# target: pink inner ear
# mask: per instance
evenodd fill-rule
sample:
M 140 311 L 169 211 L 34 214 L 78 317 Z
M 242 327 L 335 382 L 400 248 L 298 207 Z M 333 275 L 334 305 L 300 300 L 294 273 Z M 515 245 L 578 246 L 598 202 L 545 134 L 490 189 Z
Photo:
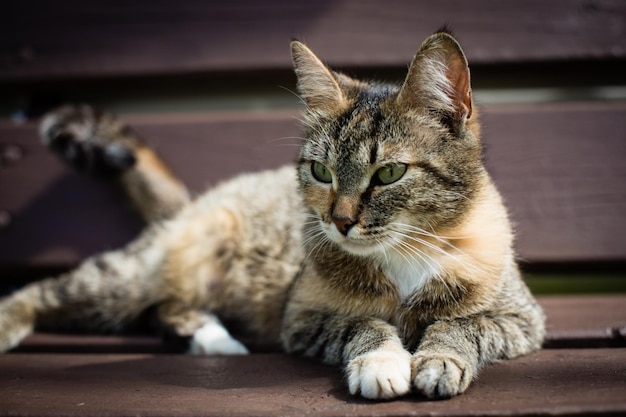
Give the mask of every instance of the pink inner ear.
M 469 71 L 463 59 L 455 58 L 448 62 L 446 75 L 453 89 L 453 99 L 455 104 L 459 110 L 459 118 L 470 118 L 472 111 L 472 96 L 470 84 L 470 76 Z

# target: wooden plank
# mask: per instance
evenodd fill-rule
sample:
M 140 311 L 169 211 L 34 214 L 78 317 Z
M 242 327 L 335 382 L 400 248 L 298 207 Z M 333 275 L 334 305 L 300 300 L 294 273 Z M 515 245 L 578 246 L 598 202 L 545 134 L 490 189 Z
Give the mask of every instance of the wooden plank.
M 120 335 L 81 334 L 67 333 L 54 333 L 38 332 L 28 337 L 16 348 L 11 352 L 28 353 L 39 353 L 88 354 L 107 354 L 162 353 L 181 353 L 170 348 L 161 338 L 155 335 L 126 334 Z
M 0 146 L 7 143 L 23 150 L 24 156 L 21 161 L 0 167 L 0 211 L 10 213 L 11 223 L 0 232 L 0 264 L 8 265 L 29 263 L 39 265 L 73 264 L 91 254 L 123 245 L 135 236 L 143 224 L 113 184 L 95 181 L 77 174 L 65 166 L 39 144 L 35 125 L 16 126 L 6 123 L 0 126 Z M 242 172 L 276 167 L 295 160 L 297 150 L 292 139 L 283 142 L 280 138 L 298 135 L 299 129 L 294 119 L 295 112 L 277 112 L 218 114 L 179 116 L 129 117 L 131 122 L 166 159 L 189 187 L 197 192 Z
M 626 347 L 626 295 L 603 295 L 601 296 L 541 296 L 537 299 L 544 309 L 547 319 L 547 332 L 545 348 L 565 348 Z M 165 345 L 157 336 L 139 335 L 123 335 L 109 336 L 74 334 L 36 333 L 23 341 L 16 351 L 22 352 L 69 353 L 163 353 L 170 351 L 171 346 Z
M 483 119 L 487 164 L 504 196 L 517 229 L 517 245 L 522 259 L 534 262 L 595 261 L 623 260 L 626 256 L 626 220 L 622 217 L 626 210 L 626 164 L 619 160 L 626 154 L 626 102 L 610 103 L 571 103 L 494 106 L 485 107 Z
M 498 106 L 486 106 L 482 113 L 488 165 L 507 202 L 518 230 L 518 247 L 521 258 L 528 261 L 550 262 L 625 260 L 626 210 L 626 165 L 622 162 L 626 151 L 626 102 L 604 103 Z M 29 263 L 33 265 L 72 264 L 95 252 L 118 246 L 131 239 L 140 228 L 140 222 L 115 188 L 80 176 L 66 168 L 39 145 L 34 125 L 17 126 L 0 123 L 0 144 L 20 145 L 25 154 L 21 161 L 0 167 L 0 210 L 10 213 L 11 225 L 0 232 L 0 265 Z M 240 172 L 279 166 L 294 160 L 297 152 L 296 140 L 284 139 L 301 135 L 294 110 L 265 112 L 218 113 L 181 115 L 128 116 L 128 120 L 165 158 L 192 189 L 198 191 Z
M 626 58 L 623 40 L 626 36 L 626 4 L 619 0 L 596 0 L 592 2 L 527 0 L 510 3 L 496 0 L 469 1 L 445 0 L 436 2 L 404 0 L 377 1 L 371 0 L 320 1 L 287 3 L 279 0 L 222 2 L 178 1 L 175 6 L 164 0 L 126 2 L 105 0 L 88 1 L 64 0 L 53 2 L 41 0 L 33 2 L 8 2 L 0 16 L 0 79 L 7 80 L 59 77 L 138 75 L 290 67 L 287 42 L 294 36 L 307 42 L 334 66 L 406 66 L 422 39 L 446 22 L 459 34 L 472 63 L 517 62 L 576 59 Z
M 97 183 L 89 178 L 74 174 L 63 164 L 48 153 L 39 142 L 35 125 L 23 126 L 0 126 L 0 147 L 18 146 L 24 156 L 14 163 L 0 165 L 0 209 L 9 219 L 0 232 L 0 263 L 9 264 L 67 265 L 75 263 L 86 255 L 122 245 L 140 230 L 142 223 L 116 187 L 103 182 Z
M 626 346 L 626 337 L 621 332 L 626 326 L 626 295 L 599 295 L 595 296 L 545 296 L 539 297 L 539 301 L 544 309 L 547 319 L 547 336 L 544 346 L 549 348 L 564 347 L 591 347 Z
M 549 350 L 511 361 L 502 362 L 487 368 L 464 395 L 445 401 L 428 401 L 414 395 L 393 401 L 375 402 L 352 397 L 347 392 L 344 375 L 335 368 L 284 355 L 254 355 L 243 357 L 208 357 L 149 355 L 58 355 L 8 354 L 0 357 L 0 416 L 44 417 L 79 416 L 260 416 L 363 416 L 502 415 L 511 416 L 617 414 L 626 412 L 626 349 L 594 350 Z

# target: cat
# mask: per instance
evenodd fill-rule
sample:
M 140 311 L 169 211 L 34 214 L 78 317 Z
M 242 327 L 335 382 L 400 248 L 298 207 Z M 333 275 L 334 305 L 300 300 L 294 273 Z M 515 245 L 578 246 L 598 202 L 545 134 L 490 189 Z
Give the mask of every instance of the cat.
M 390 399 L 414 392 L 428 398 L 447 398 L 463 393 L 481 368 L 495 361 L 525 355 L 540 348 L 544 335 L 544 314 L 521 278 L 515 259 L 512 230 L 504 204 L 484 166 L 477 111 L 473 101 L 468 63 L 458 41 L 447 31 L 438 31 L 422 42 L 401 85 L 360 81 L 330 69 L 302 42 L 292 41 L 291 50 L 298 91 L 305 105 L 303 122 L 305 133 L 296 165 L 238 177 L 194 199 L 158 156 L 121 122 L 88 106 L 64 107 L 49 114 L 40 124 L 44 143 L 77 169 L 100 175 L 116 176 L 149 225 L 138 238 L 121 249 L 94 255 L 66 274 L 27 285 L 0 302 L 0 351 L 10 350 L 35 329 L 46 326 L 119 330 L 151 307 L 165 332 L 189 339 L 189 353 L 247 354 L 249 348 L 231 335 L 224 323 L 233 323 L 251 337 L 251 343 L 278 346 L 285 351 L 344 368 L 349 393 L 371 399 Z

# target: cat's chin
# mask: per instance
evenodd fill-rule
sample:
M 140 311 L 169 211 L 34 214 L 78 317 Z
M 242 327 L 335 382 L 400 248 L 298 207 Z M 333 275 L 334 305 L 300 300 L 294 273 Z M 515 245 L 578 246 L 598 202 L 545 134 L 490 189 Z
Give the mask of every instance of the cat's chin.
M 345 251 L 353 255 L 364 257 L 369 256 L 380 253 L 381 249 L 379 245 L 373 244 L 368 244 L 363 242 L 355 241 L 350 239 L 346 239 L 343 243 L 338 243 L 341 248 Z

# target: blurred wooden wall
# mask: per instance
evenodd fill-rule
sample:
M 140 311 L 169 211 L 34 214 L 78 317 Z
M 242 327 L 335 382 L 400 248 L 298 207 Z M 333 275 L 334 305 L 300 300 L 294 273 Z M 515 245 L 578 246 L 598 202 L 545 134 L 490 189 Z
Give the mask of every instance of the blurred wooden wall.
M 626 162 L 626 2 L 618 0 L 550 1 L 367 1 L 360 0 L 300 2 L 277 1 L 90 1 L 10 2 L 0 15 L 0 271 L 71 266 L 90 254 L 122 245 L 136 235 L 142 224 L 114 186 L 77 175 L 40 146 L 36 132 L 37 116 L 49 106 L 66 101 L 83 101 L 116 111 L 147 139 L 196 193 L 236 173 L 279 166 L 292 161 L 298 149 L 286 138 L 302 134 L 297 119 L 299 103 L 292 93 L 296 79 L 291 75 L 288 45 L 293 36 L 303 40 L 331 65 L 356 75 L 400 81 L 421 40 L 445 23 L 455 31 L 467 54 L 484 125 L 487 163 L 505 198 L 517 227 L 519 256 L 529 263 L 626 262 Z

